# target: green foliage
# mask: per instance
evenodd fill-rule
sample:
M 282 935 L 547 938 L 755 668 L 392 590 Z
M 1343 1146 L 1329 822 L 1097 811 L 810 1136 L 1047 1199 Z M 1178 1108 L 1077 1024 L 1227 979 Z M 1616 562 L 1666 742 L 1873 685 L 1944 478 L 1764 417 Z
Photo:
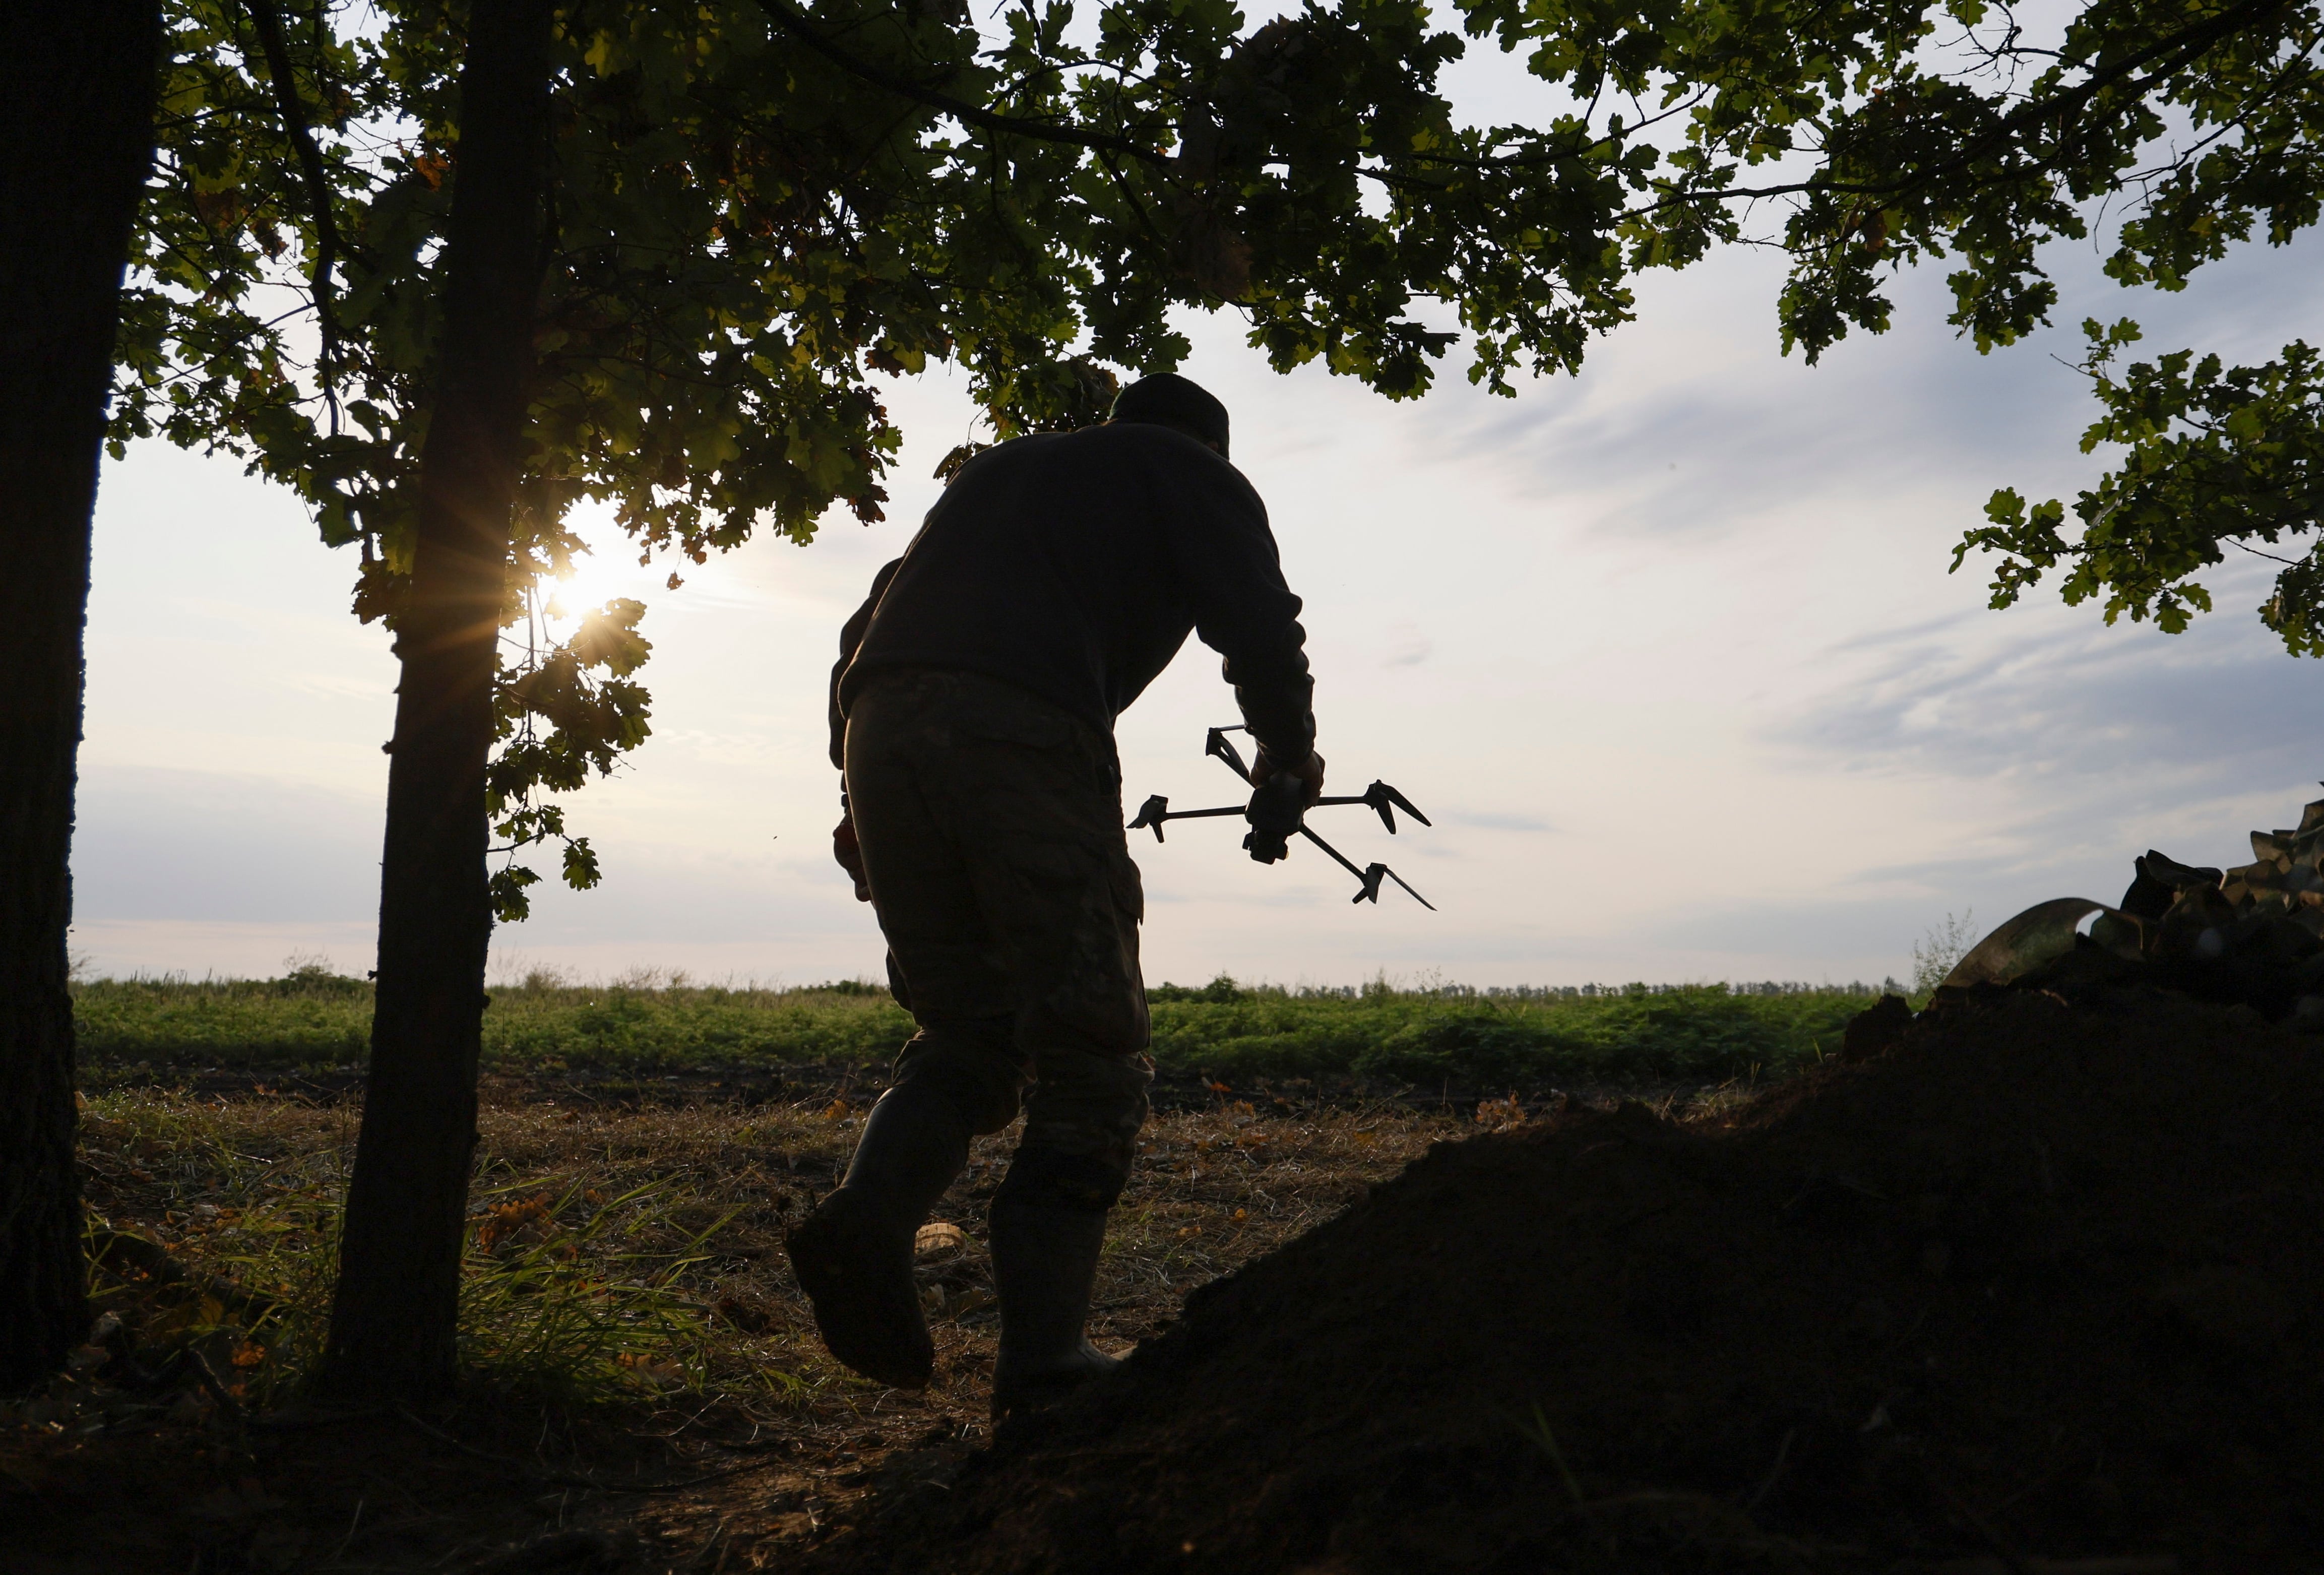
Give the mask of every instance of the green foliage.
M 2094 319 L 2084 324 L 2090 348 L 2084 363 L 2106 414 L 2084 434 L 2084 452 L 2112 443 L 2127 448 L 2119 464 L 2072 505 L 2081 530 L 2070 540 L 2063 528 L 2065 507 L 2056 499 L 2029 507 L 2015 490 L 1997 491 L 1987 507 L 1989 526 L 1969 532 L 1955 551 L 1955 568 L 1972 548 L 2002 555 L 1992 585 L 1991 605 L 2006 608 L 2052 568 L 2067 566 L 2060 588 L 2070 604 L 2103 594 L 2106 620 L 2151 618 L 2168 633 L 2184 630 L 2193 611 L 2209 611 L 2211 595 L 2192 576 L 2222 561 L 2227 546 L 2283 564 L 2260 616 L 2294 655 L 2324 656 L 2324 540 L 2311 540 L 2298 558 L 2261 552 L 2254 541 L 2273 546 L 2324 525 L 2324 369 L 2314 348 L 2297 340 L 2264 366 L 2224 368 L 2219 357 L 2181 350 L 2115 373 L 2114 359 L 2141 334 L 2127 319 L 2105 328 Z
M 1224 977 L 1199 989 L 1162 984 L 1149 991 L 1157 1067 L 1237 1084 L 1261 1078 L 1358 1077 L 1388 1084 L 1494 1086 L 1559 1082 L 1709 1081 L 1791 1073 L 1838 1047 L 1840 1028 L 1868 998 L 1843 991 L 1757 995 L 1708 987 L 1532 999 L 1399 990 L 1379 984 L 1349 996 L 1245 988 Z M 883 1066 L 914 1029 L 909 1018 L 880 989 L 855 983 L 788 990 L 634 984 L 580 986 L 547 982 L 494 989 L 484 1020 L 484 1064 L 499 1073 L 578 1071 L 621 1073 L 770 1070 L 802 1064 Z M 276 1073 L 359 1063 L 368 1034 L 369 996 L 314 993 L 289 982 L 133 981 L 83 983 L 75 994 L 82 1048 L 97 1081 L 138 1067 L 211 1065 Z
M 952 1 L 653 0 L 565 12 L 556 44 L 549 205 L 534 343 L 540 364 L 504 619 L 508 626 L 493 813 L 509 851 L 560 840 L 568 883 L 592 884 L 596 861 L 552 804 L 649 736 L 641 603 L 609 603 L 558 640 L 541 620 L 541 593 L 581 548 L 566 515 L 584 497 L 608 503 L 641 553 L 700 561 L 767 527 L 804 544 L 834 504 L 876 520 L 897 444 L 881 384 L 946 358 L 966 368 L 997 437 L 1093 419 L 1120 369 L 1166 370 L 1186 354 L 1172 309 L 1233 309 L 1277 369 L 1317 362 L 1397 399 L 1425 391 L 1442 356 L 1465 340 L 1471 380 L 1508 394 L 1517 373 L 1576 369 L 1591 338 L 1630 317 L 1636 273 L 1691 264 L 1722 242 L 1780 244 L 1793 263 L 1777 307 L 1782 340 L 1813 359 L 1852 328 L 1885 329 L 1894 270 L 1948 258 L 1956 326 L 1985 350 L 2045 322 L 2057 295 L 2039 260 L 2045 241 L 2087 238 L 2102 206 L 2118 214 L 2106 267 L 2118 281 L 2175 290 L 2235 241 L 2287 242 L 2319 211 L 2319 0 L 2089 0 L 2051 47 L 1985 0 L 1671 0 L 1643 9 L 1548 0 L 1458 0 L 1443 32 L 1422 0 L 1315 0 L 1253 31 L 1229 0 L 1106 0 L 1087 30 L 1063 0 L 1026 0 L 982 23 Z M 313 6 L 284 23 L 272 0 L 171 0 L 158 165 L 125 301 L 114 443 L 145 435 L 236 455 L 309 502 L 326 541 L 358 548 L 355 610 L 393 627 L 406 588 L 437 336 L 444 226 L 457 178 L 463 13 L 446 0 Z M 2089 495 L 2080 542 L 2005 493 L 1970 546 L 2005 553 L 1998 601 L 2070 557 L 2067 592 L 2177 628 L 2206 598 L 2188 576 L 2225 541 L 2313 522 L 2314 363 L 2303 345 L 2258 370 L 2172 359 L 2110 379 L 2111 336 L 2092 352 L 2107 441 L 2130 443 L 2132 461 Z M 1461 126 L 1437 78 L 1474 41 L 1520 53 L 1547 92 L 1539 124 Z M 2315 566 L 2301 559 L 2268 615 L 2296 650 L 2316 644 Z M 521 916 L 532 871 L 512 864 L 494 886 L 504 916 Z M 272 18 L 289 80 L 278 82 L 258 35 Z
M 2045 242 L 2091 239 L 2102 211 L 2122 219 L 2103 244 L 2107 273 L 2122 284 L 2182 290 L 2194 271 L 2257 234 L 2280 246 L 2316 223 L 2324 196 L 2324 88 L 2319 5 L 2282 0 L 2091 0 L 2069 15 L 2056 41 L 2033 36 L 2016 10 L 1976 0 L 1824 5 L 1783 0 L 1685 0 L 1641 11 L 1536 0 L 1472 0 L 1462 6 L 1471 34 L 1492 30 L 1505 48 L 1529 48 L 1533 71 L 1596 105 L 1618 97 L 1653 110 L 1598 144 L 1646 154 L 1621 222 L 1632 267 L 1689 260 L 1705 240 L 1739 237 L 1727 205 L 1746 198 L 1780 201 L 1791 272 L 1778 307 L 1784 342 L 1814 358 L 1853 327 L 1882 331 L 1891 319 L 1884 277 L 1922 260 L 1951 259 L 1952 322 L 1982 350 L 2010 344 L 2048 320 L 2058 295 L 2039 258 Z M 1960 548 L 2001 553 L 1992 602 L 2003 607 L 2061 563 L 2068 602 L 2102 595 L 2109 622 L 2126 612 L 2174 632 L 2211 602 L 2194 575 L 2231 546 L 2246 550 L 2317 528 L 2324 415 L 2314 352 L 2297 343 L 2266 366 L 2229 368 L 2186 351 L 2113 376 L 2112 357 L 2138 333 L 2129 322 L 2090 332 L 2089 373 L 2105 412 L 2083 443 L 2126 445 L 2124 460 L 2075 504 L 2083 529 L 2070 541 L 2056 501 L 2033 507 L 2004 489 Z M 2324 654 L 2324 566 L 2313 545 L 2285 565 L 2262 617 L 2295 653 Z M 1637 140 L 1665 116 L 1683 126 L 1683 142 L 1658 161 Z M 1554 158 L 1550 147 L 1512 134 L 1504 157 Z
M 640 1071 L 693 1066 L 742 1067 L 806 1062 L 875 1064 L 891 1058 L 913 1026 L 883 989 L 853 983 L 788 990 L 622 984 L 576 986 L 547 981 L 493 989 L 483 1022 L 485 1066 L 508 1071 L 571 1067 Z M 79 1050 L 100 1078 L 107 1067 L 215 1066 L 272 1073 L 358 1066 L 367 1053 L 372 1008 L 371 985 L 353 980 L 351 990 L 317 989 L 300 981 L 194 981 L 168 978 L 87 981 L 74 987 Z
M 1166 982 L 1150 988 L 1148 991 L 1149 1005 L 1173 1005 L 1185 1002 L 1231 1003 L 1244 999 L 1250 994 L 1230 976 L 1222 973 L 1204 987 L 1185 987 Z
M 272 1070 L 359 1064 L 367 1053 L 373 999 L 370 982 L 325 974 L 316 978 L 294 974 L 272 981 L 189 980 L 175 977 L 89 981 L 73 985 L 78 1045 L 85 1061 L 104 1063 L 252 1065 Z
M 1868 1004 L 1863 998 L 1840 992 L 1758 996 L 1713 987 L 1533 1001 L 1380 990 L 1347 998 L 1247 991 L 1231 1001 L 1185 997 L 1154 1004 L 1155 1058 L 1161 1068 L 1194 1070 L 1231 1084 L 1259 1079 L 1352 1076 L 1388 1085 L 1536 1086 L 1545 1082 L 1592 1082 L 1718 1081 L 1734 1077 L 1785 1075 L 1837 1048 L 1845 1020 Z

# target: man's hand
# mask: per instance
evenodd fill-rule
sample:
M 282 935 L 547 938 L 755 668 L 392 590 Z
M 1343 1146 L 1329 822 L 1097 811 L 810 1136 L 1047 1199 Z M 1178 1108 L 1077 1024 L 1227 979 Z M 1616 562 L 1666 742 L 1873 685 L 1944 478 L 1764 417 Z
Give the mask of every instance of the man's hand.
M 1304 783 L 1302 807 L 1313 807 L 1322 796 L 1324 782 L 1325 762 L 1322 757 L 1311 750 L 1304 760 L 1293 766 L 1275 761 L 1262 745 L 1250 772 L 1254 786 L 1264 787 L 1277 775 L 1287 771 Z
M 869 902 L 872 896 L 864 869 L 859 843 L 851 813 L 844 815 L 833 834 L 835 861 L 853 878 L 856 900 Z

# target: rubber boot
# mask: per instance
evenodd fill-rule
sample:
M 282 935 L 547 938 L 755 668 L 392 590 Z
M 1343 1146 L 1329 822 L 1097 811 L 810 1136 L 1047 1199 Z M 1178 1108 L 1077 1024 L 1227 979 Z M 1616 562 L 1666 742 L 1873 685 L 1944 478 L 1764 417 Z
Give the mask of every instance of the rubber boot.
M 991 1248 L 1001 1312 L 1001 1334 L 993 1377 L 992 1414 L 996 1422 L 1019 1411 L 1040 1406 L 1117 1368 L 1120 1360 L 1098 1351 L 1084 1336 L 1106 1218 L 1104 1211 L 1006 1203 L 995 1206 L 991 1216 Z
M 908 1083 L 890 1090 L 873 1106 L 842 1184 L 787 1237 L 786 1248 L 797 1278 L 812 1303 L 819 1332 L 831 1355 L 857 1373 L 894 1387 L 917 1390 L 927 1386 L 933 1366 L 934 1348 L 912 1274 L 914 1233 L 965 1165 L 971 1135 L 969 1123 L 949 1099 L 926 1086 Z

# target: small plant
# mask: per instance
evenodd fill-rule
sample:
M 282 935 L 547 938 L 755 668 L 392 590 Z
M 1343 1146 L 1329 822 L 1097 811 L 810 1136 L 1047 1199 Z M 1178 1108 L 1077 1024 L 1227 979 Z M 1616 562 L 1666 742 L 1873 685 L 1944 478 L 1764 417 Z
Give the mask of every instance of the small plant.
M 1553 1465 L 1569 1498 L 1577 1511 L 1587 1513 L 1589 1506 L 1557 1441 L 1540 1404 L 1536 1401 L 1531 1408 L 1529 1419 L 1519 1423 L 1518 1427 Z
M 648 1183 L 610 1198 L 575 1182 L 553 1201 L 532 1181 L 483 1193 L 460 1298 L 462 1357 L 480 1378 L 570 1404 L 613 1400 L 644 1386 L 670 1388 L 697 1386 L 703 1376 L 709 1307 L 680 1287 L 685 1272 L 706 1257 L 703 1244 L 732 1218 L 731 1211 L 687 1235 L 676 1250 L 644 1245 L 680 1201 L 666 1183 Z
M 1924 998 L 1934 990 L 1974 945 L 1978 937 L 1973 926 L 1973 910 L 1966 910 L 1958 917 L 1948 912 L 1941 924 L 1932 926 L 1922 939 L 1913 946 L 1914 995 Z

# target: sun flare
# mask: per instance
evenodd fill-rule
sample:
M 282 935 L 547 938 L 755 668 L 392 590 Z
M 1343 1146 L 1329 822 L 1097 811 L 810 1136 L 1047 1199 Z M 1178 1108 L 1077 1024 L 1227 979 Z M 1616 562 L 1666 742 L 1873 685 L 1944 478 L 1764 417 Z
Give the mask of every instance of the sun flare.
M 647 573 L 618 550 L 611 554 L 594 552 L 575 555 L 569 576 L 547 583 L 545 610 L 554 622 L 573 622 L 615 597 L 641 595 Z

